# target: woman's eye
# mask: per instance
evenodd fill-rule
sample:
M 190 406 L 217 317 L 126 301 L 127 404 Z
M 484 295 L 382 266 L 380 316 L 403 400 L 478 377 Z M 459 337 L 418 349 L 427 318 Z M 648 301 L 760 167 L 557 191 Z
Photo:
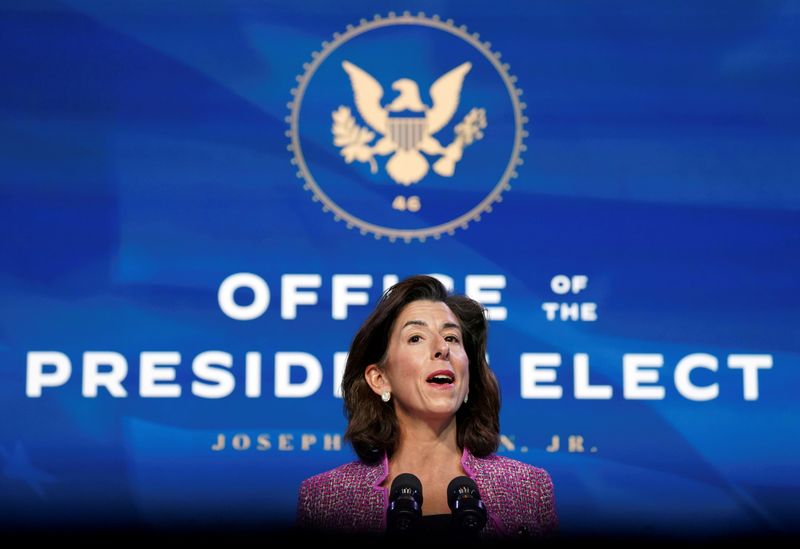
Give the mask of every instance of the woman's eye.
M 449 335 L 445 337 L 445 340 L 449 342 L 458 342 L 459 340 L 457 336 L 453 335 Z
M 409 338 L 409 342 L 414 343 L 420 341 L 421 337 L 418 335 L 414 335 Z

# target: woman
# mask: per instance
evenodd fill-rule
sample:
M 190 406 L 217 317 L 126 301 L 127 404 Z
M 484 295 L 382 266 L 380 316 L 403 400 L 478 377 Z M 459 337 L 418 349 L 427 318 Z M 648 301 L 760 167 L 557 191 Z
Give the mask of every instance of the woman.
M 408 472 L 419 478 L 424 496 L 422 507 L 423 522 L 451 516 L 446 496 L 449 482 L 456 477 L 468 476 L 475 482 L 488 519 L 480 534 L 485 537 L 553 534 L 557 526 L 552 481 L 546 471 L 518 461 L 496 455 L 499 438 L 499 388 L 486 360 L 487 323 L 482 306 L 466 296 L 449 295 L 437 278 L 415 275 L 390 287 L 356 335 L 350 349 L 342 383 L 348 425 L 345 435 L 360 459 L 303 481 L 299 491 L 298 520 L 300 527 L 352 533 L 386 532 L 389 489 L 397 476 Z

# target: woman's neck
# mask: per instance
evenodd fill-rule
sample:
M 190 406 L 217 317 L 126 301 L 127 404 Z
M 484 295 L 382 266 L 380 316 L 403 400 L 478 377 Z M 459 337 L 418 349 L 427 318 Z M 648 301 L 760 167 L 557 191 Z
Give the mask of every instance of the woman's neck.
M 390 463 L 406 471 L 423 471 L 439 464 L 451 469 L 454 462 L 460 465 L 462 452 L 457 443 L 457 430 L 455 417 L 449 423 L 438 425 L 434 425 L 424 422 L 401 422 L 399 443 L 390 459 Z
M 451 479 L 465 474 L 461 463 L 462 451 L 458 446 L 456 425 L 454 417 L 452 422 L 439 428 L 435 428 L 419 423 L 412 426 L 401 423 L 401 433 L 399 445 L 389 460 L 389 474 L 384 484 L 388 489 L 395 477 L 402 473 L 410 473 L 418 477 L 423 487 L 424 499 L 422 511 L 423 515 L 450 513 L 447 500 L 446 488 Z

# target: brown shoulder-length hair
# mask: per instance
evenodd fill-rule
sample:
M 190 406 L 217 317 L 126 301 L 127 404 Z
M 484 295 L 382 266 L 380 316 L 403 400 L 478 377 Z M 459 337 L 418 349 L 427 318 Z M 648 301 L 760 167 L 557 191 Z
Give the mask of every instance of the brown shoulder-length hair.
M 445 303 L 460 321 L 464 347 L 469 360 L 469 401 L 460 407 L 456 415 L 458 445 L 477 456 L 485 456 L 497 450 L 499 439 L 499 421 L 500 395 L 498 383 L 486 360 L 487 324 L 483 307 L 475 301 L 463 295 L 449 295 L 442 283 L 432 276 L 411 276 L 399 282 L 386 291 L 374 310 L 362 325 L 353 339 L 342 380 L 342 389 L 348 425 L 345 435 L 360 459 L 368 463 L 374 463 L 382 459 L 385 451 L 390 456 L 396 448 L 399 440 L 399 428 L 393 403 L 383 403 L 366 382 L 365 370 L 371 363 L 385 368 L 389 339 L 395 322 L 403 308 L 411 302 L 425 300 Z

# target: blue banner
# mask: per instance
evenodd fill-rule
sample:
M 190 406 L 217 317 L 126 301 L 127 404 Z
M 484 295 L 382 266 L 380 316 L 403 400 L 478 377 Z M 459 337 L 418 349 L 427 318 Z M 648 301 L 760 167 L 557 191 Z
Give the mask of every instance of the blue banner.
M 0 379 L 0 524 L 7 529 L 281 527 L 293 523 L 299 481 L 355 458 L 342 438 L 346 425 L 338 386 L 352 337 L 387 287 L 410 274 L 431 274 L 484 304 L 490 321 L 488 355 L 502 390 L 500 453 L 545 468 L 553 477 L 562 533 L 705 536 L 798 533 L 800 416 L 795 387 L 800 385 L 800 47 L 800 5 L 796 2 L 452 2 L 437 3 L 233 1 L 153 2 L 65 0 L 5 3 L 0 10 L 0 145 Z

